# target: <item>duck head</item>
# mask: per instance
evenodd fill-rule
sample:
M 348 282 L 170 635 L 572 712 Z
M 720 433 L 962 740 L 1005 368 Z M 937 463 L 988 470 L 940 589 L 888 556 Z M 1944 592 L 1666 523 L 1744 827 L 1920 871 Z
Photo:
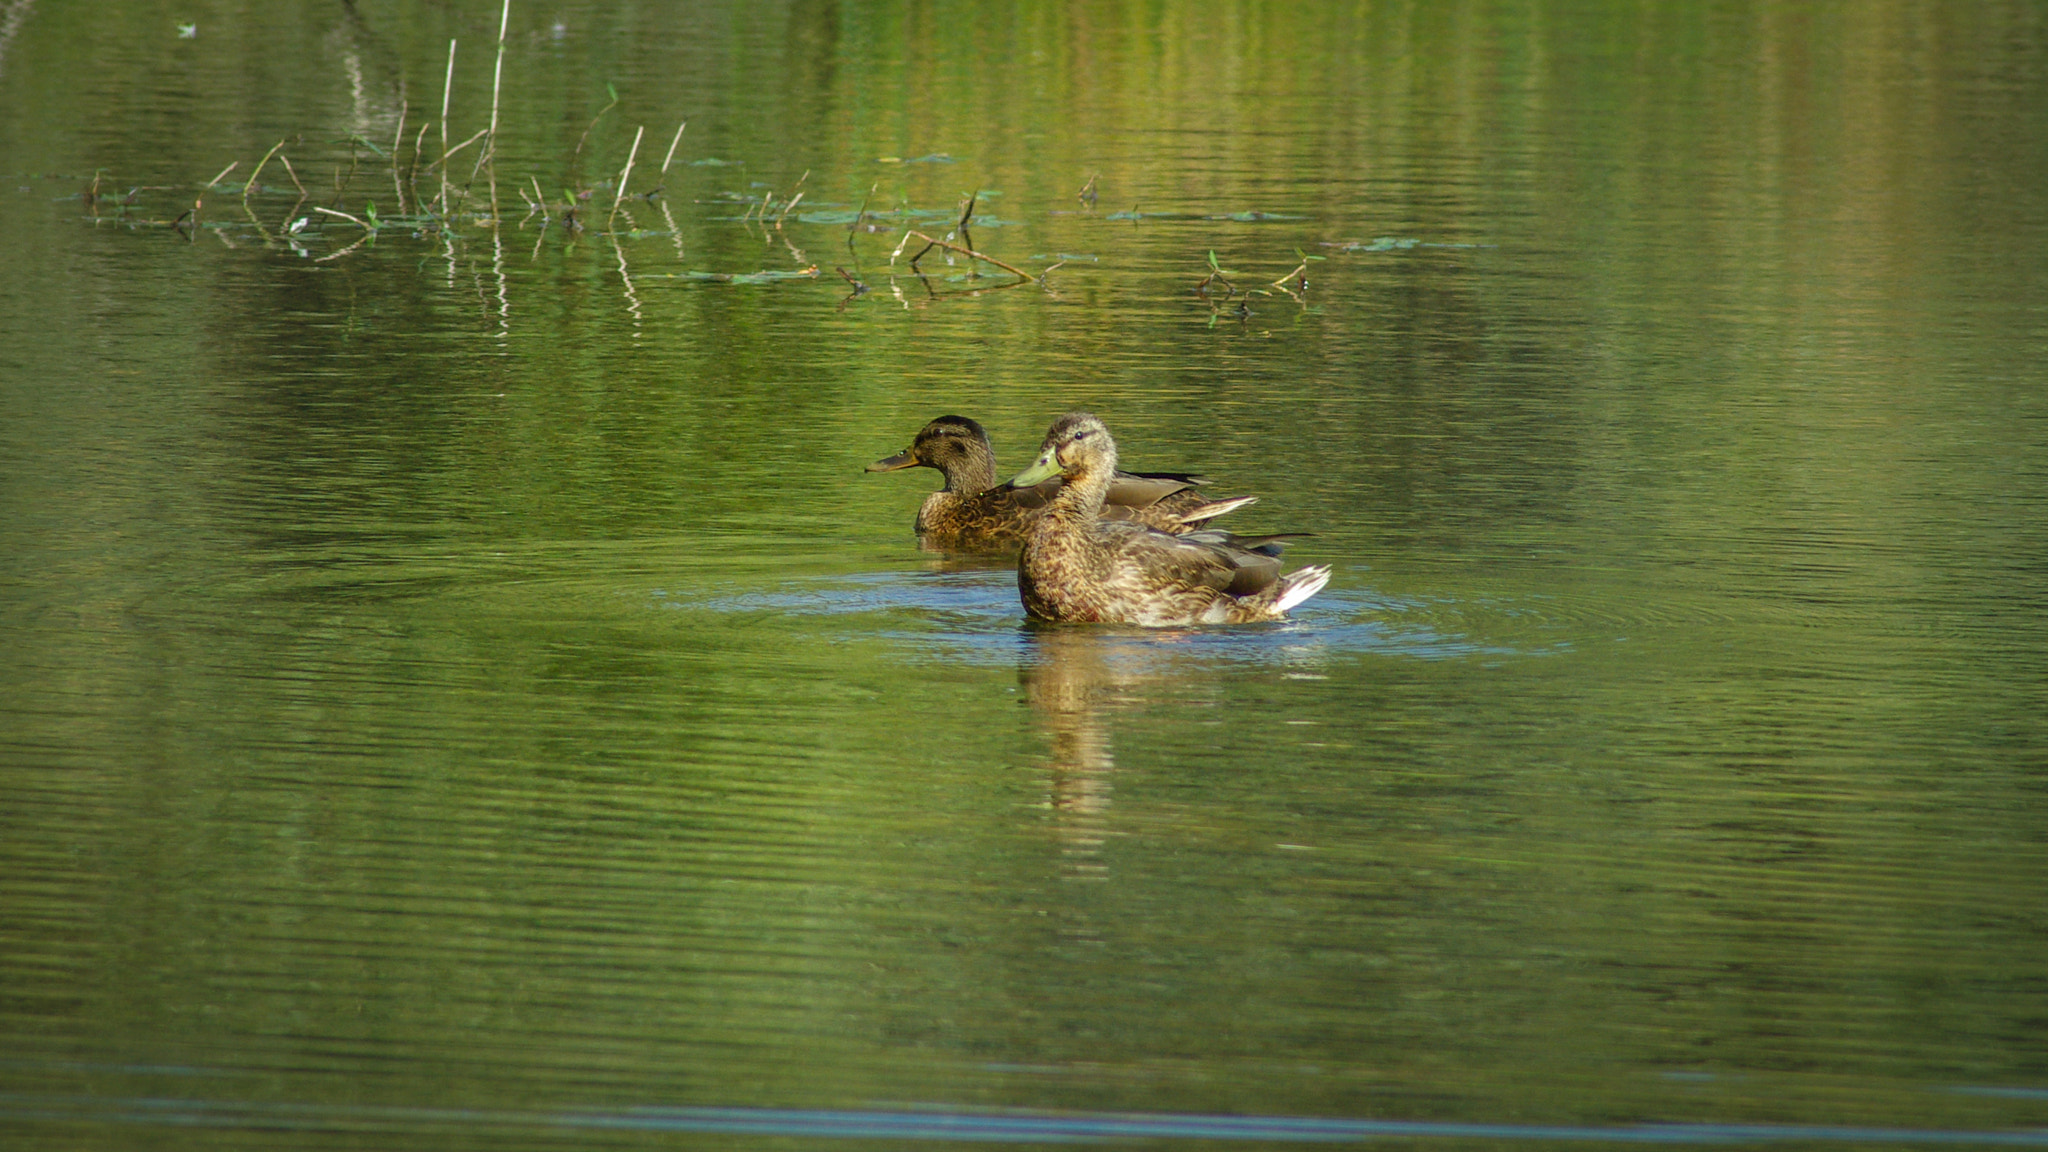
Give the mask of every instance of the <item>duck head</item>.
M 1056 420 L 1047 433 L 1036 461 L 1010 482 L 1018 488 L 1029 487 L 1058 475 L 1071 482 L 1100 476 L 1105 481 L 1114 474 L 1117 463 L 1117 448 L 1105 425 L 1091 413 L 1077 412 L 1065 415 Z
M 975 492 L 991 487 L 995 484 L 994 458 L 989 439 L 983 427 L 971 419 L 955 415 L 946 415 L 932 420 L 916 435 L 910 447 L 903 452 L 867 465 L 867 472 L 885 472 L 920 466 L 937 469 L 945 475 L 947 490 Z

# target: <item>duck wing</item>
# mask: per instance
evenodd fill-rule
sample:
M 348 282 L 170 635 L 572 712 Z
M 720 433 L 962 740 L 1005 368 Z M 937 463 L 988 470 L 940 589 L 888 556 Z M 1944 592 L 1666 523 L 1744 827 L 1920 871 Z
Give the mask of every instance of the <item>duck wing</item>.
M 1173 472 L 1133 472 L 1118 470 L 1115 474 L 1116 479 L 1132 479 L 1154 481 L 1169 481 L 1184 487 L 1197 487 L 1210 483 L 1210 477 L 1200 474 Z
M 1189 491 L 1192 483 L 1200 482 L 1200 478 L 1173 474 L 1133 475 L 1118 472 L 1105 498 L 1104 516 L 1115 519 L 1127 519 L 1131 512 L 1145 509 L 1179 492 Z M 983 495 L 989 500 L 1020 509 L 1034 510 L 1046 507 L 1061 489 L 1062 479 L 1056 476 L 1035 485 L 1021 488 L 1007 482 L 986 491 Z
M 1262 538 L 1235 537 L 1222 531 L 1204 531 L 1175 536 L 1131 525 L 1131 531 L 1121 531 L 1121 551 L 1151 579 L 1191 587 L 1205 587 L 1237 597 L 1252 596 L 1273 586 L 1281 578 L 1279 555 L 1240 546 L 1235 541 L 1270 544 Z M 1121 529 L 1126 525 L 1105 523 L 1104 528 Z
M 1285 546 L 1284 541 L 1315 536 L 1308 532 L 1293 532 L 1256 535 L 1239 535 L 1216 529 L 1205 529 L 1183 534 L 1181 538 L 1265 555 L 1277 558 L 1281 556 Z
M 1204 478 L 1189 474 L 1167 473 L 1135 473 L 1118 472 L 1114 475 L 1105 500 L 1105 505 L 1134 509 L 1146 508 L 1177 493 L 1206 482 Z

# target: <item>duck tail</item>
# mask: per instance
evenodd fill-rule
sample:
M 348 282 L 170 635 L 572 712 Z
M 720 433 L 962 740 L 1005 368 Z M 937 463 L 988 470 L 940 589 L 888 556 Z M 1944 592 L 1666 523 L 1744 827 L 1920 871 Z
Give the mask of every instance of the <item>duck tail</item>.
M 1331 569 L 1323 564 L 1300 569 L 1283 578 L 1280 585 L 1280 592 L 1274 607 L 1275 613 L 1284 613 L 1309 599 L 1325 587 L 1332 575 Z
M 1206 502 L 1181 515 L 1178 520 L 1183 524 L 1193 526 L 1198 525 L 1206 521 L 1240 509 L 1256 502 L 1258 498 L 1254 496 L 1240 497 Z

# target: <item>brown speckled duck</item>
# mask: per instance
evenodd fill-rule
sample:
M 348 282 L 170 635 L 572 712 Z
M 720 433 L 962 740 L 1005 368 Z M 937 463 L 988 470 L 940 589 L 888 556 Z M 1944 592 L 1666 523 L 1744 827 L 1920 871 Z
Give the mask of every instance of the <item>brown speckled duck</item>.
M 1327 566 L 1310 566 L 1282 576 L 1275 546 L 1214 531 L 1175 536 L 1133 522 L 1109 520 L 1101 515 L 1117 462 L 1117 448 L 1105 425 L 1091 413 L 1070 413 L 1052 424 L 1036 462 L 1010 483 L 1023 489 L 1057 476 L 1064 481 L 1033 526 L 1019 558 L 1019 588 L 1024 607 L 1032 617 L 1055 621 L 1121 623 L 1155 627 L 1276 620 L 1323 588 L 1332 574 Z
M 914 528 L 927 547 L 959 551 L 998 551 L 1019 548 L 1030 528 L 1060 491 L 1061 479 L 1053 475 L 1032 486 L 998 482 L 992 446 L 984 429 L 976 421 L 951 414 L 929 421 L 906 451 L 866 466 L 868 472 L 883 472 L 921 466 L 940 470 L 945 485 L 923 501 Z M 1105 518 L 1137 522 L 1174 535 L 1199 528 L 1209 520 L 1256 501 L 1256 496 L 1210 501 L 1195 490 L 1201 478 L 1181 473 L 1128 473 L 1112 471 L 1100 512 Z

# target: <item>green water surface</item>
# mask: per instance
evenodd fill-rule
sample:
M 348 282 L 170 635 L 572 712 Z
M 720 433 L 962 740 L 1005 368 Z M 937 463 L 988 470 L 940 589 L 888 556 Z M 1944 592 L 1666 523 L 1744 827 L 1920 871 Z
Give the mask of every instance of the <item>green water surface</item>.
M 1528 1138 L 1652 1122 L 2043 1132 L 2048 1116 L 2048 21 L 2038 4 L 563 4 L 509 8 L 477 0 L 73 5 L 17 0 L 0 17 L 0 1127 L 35 1148 L 899 1145 L 853 1128 L 775 1137 L 550 1127 L 548 1114 L 684 1107 L 1304 1116 L 1528 1126 Z M 986 423 L 1004 467 L 1021 468 L 1054 415 L 1101 414 L 1131 467 L 1203 471 L 1219 495 L 1258 494 L 1234 529 L 1308 531 L 1287 562 L 1331 564 L 1333 583 L 1285 624 L 1163 632 L 1026 626 L 1009 568 L 920 552 L 909 525 L 935 473 L 863 474 L 942 412 Z M 910 227 L 944 238 L 976 191 L 973 245 L 1044 280 L 896 247 Z

